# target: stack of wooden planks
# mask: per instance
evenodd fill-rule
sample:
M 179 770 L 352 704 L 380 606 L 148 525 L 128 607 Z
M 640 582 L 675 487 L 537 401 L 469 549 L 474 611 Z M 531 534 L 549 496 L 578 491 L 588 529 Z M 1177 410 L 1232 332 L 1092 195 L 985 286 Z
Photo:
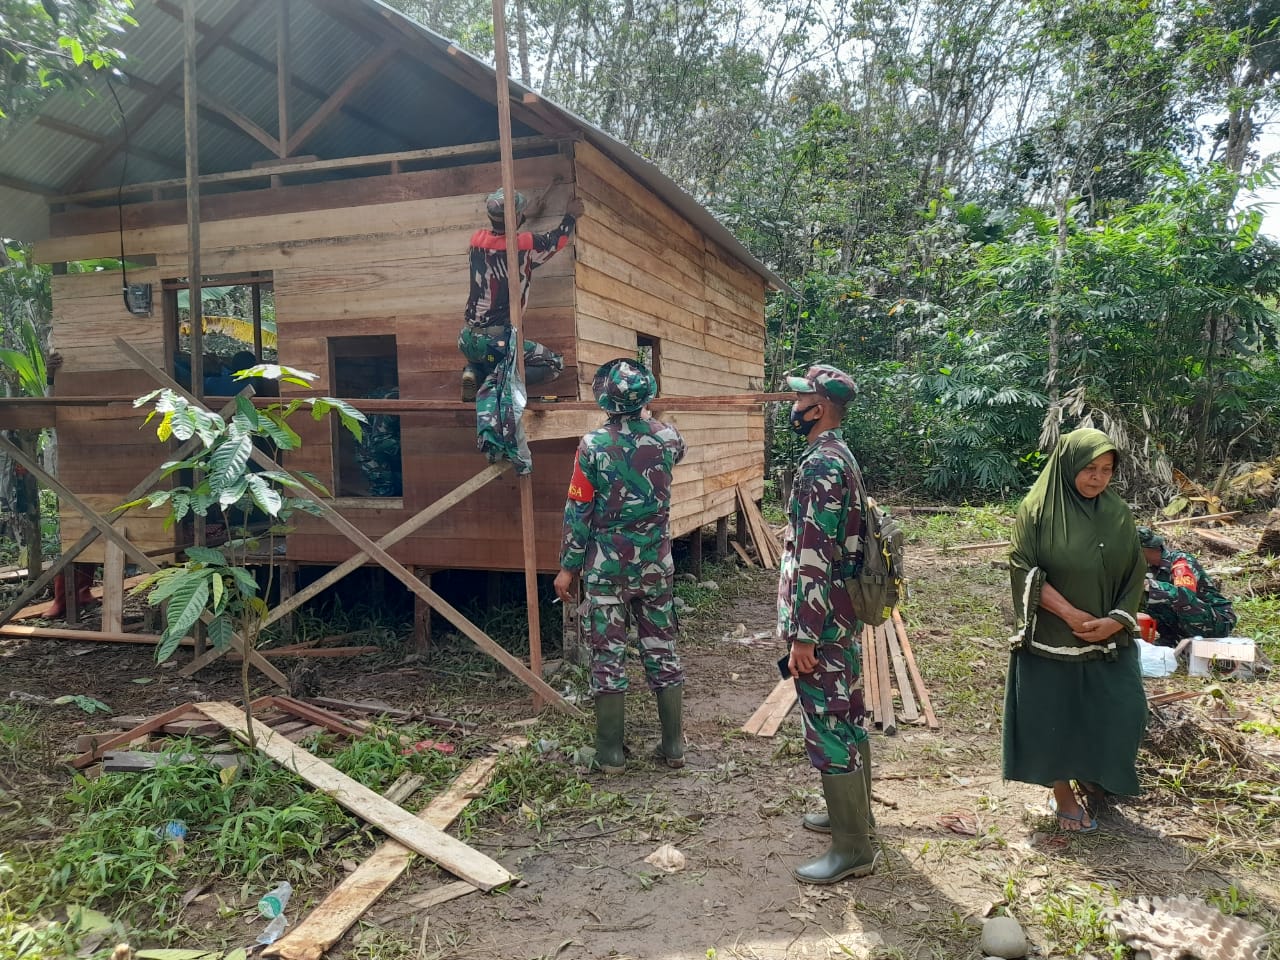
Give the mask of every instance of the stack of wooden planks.
M 862 640 L 862 668 L 864 697 L 867 713 L 877 727 L 888 737 L 897 733 L 897 717 L 912 723 L 924 723 L 932 730 L 940 729 L 927 690 L 920 675 L 900 612 L 895 607 L 891 619 L 876 627 L 864 625 Z M 896 691 L 901 711 L 895 715 L 894 695 Z
M 772 569 L 777 567 L 781 559 L 782 549 L 776 537 L 768 526 L 756 503 L 739 484 L 736 488 L 737 508 L 746 528 L 746 533 L 754 546 L 761 566 Z M 735 548 L 741 557 L 748 559 L 740 545 L 735 544 Z M 741 540 L 743 531 L 737 532 Z

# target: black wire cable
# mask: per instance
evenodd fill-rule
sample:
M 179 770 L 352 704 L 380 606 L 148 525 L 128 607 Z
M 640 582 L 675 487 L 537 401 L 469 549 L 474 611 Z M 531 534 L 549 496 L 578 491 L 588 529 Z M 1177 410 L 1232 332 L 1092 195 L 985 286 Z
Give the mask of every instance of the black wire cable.
M 118 228 L 120 247 L 120 265 L 122 277 L 122 300 L 127 311 L 132 313 L 128 295 L 128 284 L 125 251 L 123 216 L 123 189 L 127 175 L 129 148 L 129 130 L 126 116 L 109 73 L 105 77 L 106 84 L 116 106 L 123 135 L 123 144 L 124 156 L 121 173 L 117 187 L 116 203 L 118 216 Z

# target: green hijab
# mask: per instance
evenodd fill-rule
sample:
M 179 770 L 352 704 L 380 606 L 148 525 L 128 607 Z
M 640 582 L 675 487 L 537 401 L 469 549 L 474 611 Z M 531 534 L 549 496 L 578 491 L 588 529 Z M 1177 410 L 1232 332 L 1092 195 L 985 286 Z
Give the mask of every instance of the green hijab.
M 1096 458 L 1110 451 L 1120 458 L 1113 442 L 1100 430 L 1083 428 L 1062 436 L 1042 472 L 1018 508 L 1012 539 L 1011 564 L 1015 611 L 1020 624 L 1026 622 L 1028 601 L 1034 606 L 1039 590 L 1026 591 L 1028 574 L 1035 569 L 1073 605 L 1098 617 L 1111 615 L 1127 629 L 1104 644 L 1088 644 L 1075 637 L 1064 621 L 1048 613 L 1033 617 L 1033 636 L 1028 638 L 1029 647 L 1041 655 L 1072 660 L 1114 656 L 1116 648 L 1131 643 L 1146 570 L 1134 521 L 1126 503 L 1109 487 L 1097 497 L 1086 498 L 1076 489 L 1075 476 Z M 1061 650 L 1057 656 L 1047 648 Z

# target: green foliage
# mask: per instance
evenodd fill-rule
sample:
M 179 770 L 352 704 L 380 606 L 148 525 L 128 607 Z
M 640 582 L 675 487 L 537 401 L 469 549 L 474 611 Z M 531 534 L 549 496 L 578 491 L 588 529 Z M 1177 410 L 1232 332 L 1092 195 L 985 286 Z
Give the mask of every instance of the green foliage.
M 145 422 L 158 418 L 157 435 L 161 441 L 199 439 L 200 449 L 184 460 L 166 462 L 161 480 L 176 476 L 194 476 L 193 484 L 181 484 L 156 490 L 117 509 L 124 510 L 140 505 L 167 509 L 166 528 L 189 516 L 219 513 L 224 524 L 240 533 L 220 549 L 193 547 L 186 550 L 186 562 L 156 572 L 136 587 L 134 592 L 147 593 L 151 606 L 165 604 L 166 624 L 155 654 L 160 663 L 168 659 L 199 619 L 207 618 L 209 640 L 218 650 L 230 647 L 237 624 L 254 635 L 268 612 L 257 577 L 244 566 L 245 557 L 260 541 L 233 518 L 257 515 L 265 519 L 267 536 L 284 532 L 295 511 L 318 513 L 320 508 L 311 499 L 294 494 L 309 487 L 321 495 L 328 494 L 323 486 L 304 473 L 302 481 L 284 470 L 257 470 L 249 461 L 256 443 L 271 443 L 280 451 L 298 449 L 302 440 L 287 421 L 297 411 L 307 407 L 317 422 L 336 412 L 344 428 L 359 438 L 365 416 L 344 401 L 333 398 L 302 398 L 258 408 L 244 395 L 238 396 L 230 419 L 206 410 L 171 389 L 159 389 L 135 400 L 134 406 L 154 405 Z M 263 378 L 307 386 L 315 375 L 275 364 L 259 364 L 236 373 L 237 379 Z
M 95 71 L 107 70 L 121 56 L 115 45 L 116 38 L 128 26 L 135 26 L 131 0 L 0 0 L 0 119 L 17 117 L 35 107 L 52 91 L 73 86 Z

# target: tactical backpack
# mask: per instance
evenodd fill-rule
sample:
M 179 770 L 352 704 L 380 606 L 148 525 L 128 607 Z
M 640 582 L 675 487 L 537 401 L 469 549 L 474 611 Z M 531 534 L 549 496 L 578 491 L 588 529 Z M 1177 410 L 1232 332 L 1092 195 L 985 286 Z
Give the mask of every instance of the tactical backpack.
M 845 560 L 843 581 L 858 619 L 872 626 L 878 626 L 890 618 L 892 611 L 906 595 L 906 582 L 904 572 L 904 533 L 898 521 L 867 498 L 861 472 L 855 460 L 842 454 L 852 473 L 863 520 L 862 537 L 845 538 L 844 547 Z

